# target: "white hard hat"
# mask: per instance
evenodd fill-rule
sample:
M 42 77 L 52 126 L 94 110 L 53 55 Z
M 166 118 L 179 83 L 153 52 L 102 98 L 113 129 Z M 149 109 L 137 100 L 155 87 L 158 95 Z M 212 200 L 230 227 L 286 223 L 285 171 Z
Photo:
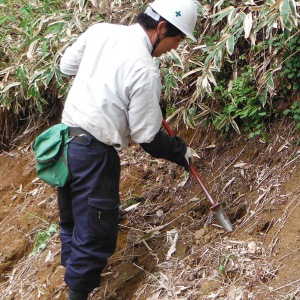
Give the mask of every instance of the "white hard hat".
M 196 24 L 197 16 L 197 8 L 195 2 L 192 0 L 155 0 L 154 2 L 149 4 L 151 8 L 165 19 L 176 27 L 194 41 L 197 41 L 193 34 L 193 31 Z

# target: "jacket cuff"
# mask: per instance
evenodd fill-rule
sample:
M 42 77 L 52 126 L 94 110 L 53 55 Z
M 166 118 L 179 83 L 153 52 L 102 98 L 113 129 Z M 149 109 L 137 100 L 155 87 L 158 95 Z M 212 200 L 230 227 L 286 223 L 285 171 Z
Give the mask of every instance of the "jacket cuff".
M 185 168 L 186 171 L 189 171 L 189 165 L 187 161 L 184 156 L 185 156 L 187 150 L 187 146 L 185 142 L 179 137 L 172 137 L 165 133 L 160 130 L 154 138 L 152 142 L 148 143 L 140 143 L 140 146 L 148 153 L 152 156 L 158 158 L 162 158 L 168 160 L 177 164 Z

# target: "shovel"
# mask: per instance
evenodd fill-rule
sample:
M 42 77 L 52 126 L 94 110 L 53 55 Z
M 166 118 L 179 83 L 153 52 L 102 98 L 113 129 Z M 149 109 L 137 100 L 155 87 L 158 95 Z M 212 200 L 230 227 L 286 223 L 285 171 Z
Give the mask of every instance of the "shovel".
M 215 201 L 210 194 L 206 188 L 199 175 L 192 163 L 189 163 L 190 172 L 192 173 L 196 180 L 200 185 L 210 203 L 211 207 L 211 210 L 219 223 L 227 232 L 231 232 L 233 231 L 233 227 L 230 221 L 226 215 L 222 210 L 220 204 Z M 169 126 L 167 122 L 163 119 L 162 123 L 164 127 L 170 136 L 174 137 L 175 135 L 171 128 Z

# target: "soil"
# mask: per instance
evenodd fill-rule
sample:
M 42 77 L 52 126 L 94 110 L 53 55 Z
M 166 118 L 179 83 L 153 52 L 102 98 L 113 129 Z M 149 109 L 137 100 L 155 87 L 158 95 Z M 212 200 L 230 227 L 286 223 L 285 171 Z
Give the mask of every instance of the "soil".
M 213 130 L 199 126 L 194 130 L 182 128 L 176 132 L 185 139 L 199 155 L 195 162 L 195 166 L 210 192 L 222 206 L 234 226 L 234 232 L 227 233 L 217 224 L 210 210 L 210 205 L 197 182 L 181 168 L 172 163 L 151 157 L 136 144 L 120 153 L 122 164 L 121 190 L 122 210 L 117 250 L 110 259 L 102 277 L 102 285 L 91 294 L 89 299 L 140 299 L 226 299 L 230 300 L 255 299 L 300 299 L 300 207 L 299 203 L 300 187 L 300 150 L 296 143 L 299 137 L 294 134 L 291 126 L 282 122 L 277 123 L 270 129 L 268 140 L 235 135 L 221 137 Z M 60 242 L 57 224 L 59 220 L 56 195 L 56 190 L 36 178 L 34 157 L 30 146 L 34 136 L 30 136 L 14 150 L 0 154 L 1 231 L 0 242 L 0 299 L 10 300 L 27 299 L 67 299 L 67 287 L 63 279 L 64 269 L 60 264 Z M 44 243 L 37 250 L 37 242 L 46 236 Z

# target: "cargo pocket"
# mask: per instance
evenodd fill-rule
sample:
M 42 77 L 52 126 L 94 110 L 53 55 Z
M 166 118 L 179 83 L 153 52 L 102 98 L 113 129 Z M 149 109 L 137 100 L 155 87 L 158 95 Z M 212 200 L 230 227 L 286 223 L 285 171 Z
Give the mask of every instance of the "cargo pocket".
M 90 235 L 99 238 L 111 239 L 109 238 L 115 239 L 118 234 L 119 210 L 119 199 L 106 197 L 97 197 L 93 196 L 88 198 L 89 209 L 88 224 L 88 230 Z

